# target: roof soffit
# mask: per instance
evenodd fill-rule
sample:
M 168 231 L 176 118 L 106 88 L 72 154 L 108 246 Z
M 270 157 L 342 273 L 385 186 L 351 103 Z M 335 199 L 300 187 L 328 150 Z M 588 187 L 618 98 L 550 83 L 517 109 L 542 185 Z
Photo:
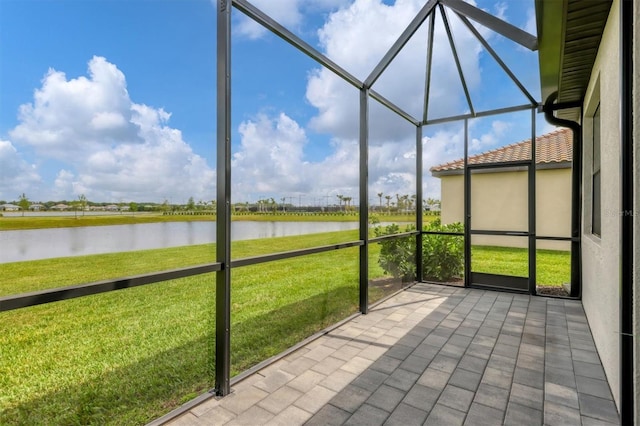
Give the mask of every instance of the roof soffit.
M 597 0 L 593 1 L 575 0 L 535 0 L 539 48 L 539 61 L 542 99 L 543 103 L 552 92 L 558 91 L 557 103 L 568 103 L 583 100 L 611 6 L 612 0 Z M 579 118 L 579 109 L 558 111 L 558 117 L 575 119 Z

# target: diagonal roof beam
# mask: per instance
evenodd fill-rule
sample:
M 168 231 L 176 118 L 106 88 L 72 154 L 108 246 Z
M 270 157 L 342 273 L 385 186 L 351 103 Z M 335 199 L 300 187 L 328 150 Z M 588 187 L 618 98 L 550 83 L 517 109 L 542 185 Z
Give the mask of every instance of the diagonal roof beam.
M 532 105 L 536 106 L 538 103 L 527 90 L 521 82 L 517 78 L 499 56 L 491 47 L 469 20 L 464 16 L 456 12 L 458 16 L 491 55 L 494 59 L 511 79 L 518 87 L 522 92 L 529 100 Z
M 440 11 L 448 38 L 449 42 L 455 61 L 457 69 L 463 88 L 470 111 L 473 116 L 474 110 L 472 102 L 466 82 L 457 51 L 451 30 L 448 21 L 446 12 L 442 4 L 439 4 Z
M 232 0 L 233 5 L 240 11 L 248 16 L 292 45 L 346 81 L 357 88 L 362 88 L 363 84 L 361 81 L 307 43 L 291 32 L 260 10 L 245 0 Z
M 504 36 L 530 50 L 535 51 L 538 49 L 538 41 L 536 37 L 488 13 L 461 0 L 441 0 L 442 3 L 455 11 Z
M 426 122 L 428 118 L 428 113 L 430 90 L 432 63 L 433 52 L 435 17 L 435 10 L 430 17 L 428 34 L 427 57 L 425 83 L 424 109 L 423 114 L 423 122 Z
M 360 89 L 364 87 L 364 83 L 352 75 L 337 64 L 285 28 L 276 21 L 250 3 L 246 0 L 233 0 L 233 6 L 246 15 L 292 45 L 357 88 Z M 370 90 L 370 96 L 377 101 L 414 125 L 419 125 L 420 121 L 374 90 Z
M 415 118 L 410 114 L 402 109 L 386 98 L 377 92 L 370 88 L 369 93 L 371 97 L 398 115 L 416 126 L 420 125 L 420 121 Z
M 394 59 L 400 51 L 422 24 L 429 14 L 433 11 L 439 0 L 429 0 L 407 27 L 371 73 L 364 82 L 365 88 L 370 88 Z

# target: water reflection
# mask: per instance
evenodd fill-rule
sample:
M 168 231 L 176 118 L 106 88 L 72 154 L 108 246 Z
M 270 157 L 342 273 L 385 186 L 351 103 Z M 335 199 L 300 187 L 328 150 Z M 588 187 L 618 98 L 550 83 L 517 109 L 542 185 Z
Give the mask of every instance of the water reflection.
M 162 222 L 147 224 L 102 226 L 8 231 L 0 231 L 0 247 L 1 259 L 3 263 L 61 257 L 162 248 L 189 245 L 203 244 L 215 242 L 216 234 L 215 222 Z M 257 222 L 244 221 L 231 223 L 232 241 L 299 235 L 357 229 L 358 222 Z

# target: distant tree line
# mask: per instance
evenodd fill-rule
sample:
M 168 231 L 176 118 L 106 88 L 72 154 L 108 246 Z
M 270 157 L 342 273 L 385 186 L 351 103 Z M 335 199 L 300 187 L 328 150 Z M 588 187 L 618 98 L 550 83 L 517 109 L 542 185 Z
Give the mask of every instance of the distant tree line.
M 62 210 L 82 212 L 100 210 L 112 211 L 147 212 L 159 211 L 166 214 L 172 212 L 211 212 L 215 213 L 217 206 L 216 200 L 201 200 L 197 201 L 191 196 L 185 204 L 174 204 L 165 198 L 162 203 L 150 202 L 96 202 L 89 200 L 83 193 L 74 200 L 54 200 L 38 202 L 32 202 L 23 192 L 17 200 L 11 201 L 0 200 L 0 205 L 11 204 L 17 206 L 23 212 L 30 210 Z M 337 194 L 337 203 L 329 204 L 329 199 L 326 195 L 326 203 L 315 202 L 310 205 L 301 205 L 302 196 L 298 197 L 298 205 L 292 204 L 292 199 L 297 197 L 282 197 L 277 200 L 273 197 L 260 199 L 255 202 L 237 202 L 232 205 L 232 213 L 275 213 L 298 212 L 341 212 L 346 213 L 355 212 L 359 209 L 352 203 L 353 197 L 347 195 Z M 416 194 L 397 194 L 391 195 L 377 192 L 378 206 L 372 203 L 370 210 L 377 213 L 399 214 L 416 212 Z M 423 201 L 423 211 L 440 211 L 440 200 L 428 198 Z

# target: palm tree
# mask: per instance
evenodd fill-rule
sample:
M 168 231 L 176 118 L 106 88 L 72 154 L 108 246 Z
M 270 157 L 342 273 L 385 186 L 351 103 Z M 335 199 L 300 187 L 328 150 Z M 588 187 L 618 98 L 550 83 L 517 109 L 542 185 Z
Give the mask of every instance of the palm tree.
M 427 200 L 423 202 L 427 208 L 427 210 L 431 210 L 435 207 L 440 205 L 440 200 L 432 198 L 428 198 Z
M 387 212 L 390 213 L 390 201 L 392 197 L 390 195 L 386 195 L 385 198 L 387 202 L 386 204 L 387 206 Z
M 344 199 L 343 195 L 339 194 L 338 193 L 337 197 L 339 200 L 339 205 L 341 211 L 342 209 L 342 202 Z
M 350 209 L 350 202 L 352 199 L 352 197 L 345 197 L 342 199 L 344 199 L 346 206 L 346 210 L 349 211 Z
M 379 192 L 380 193 L 377 193 L 378 198 L 379 196 L 379 205 L 381 211 L 382 209 L 382 202 L 383 192 Z

